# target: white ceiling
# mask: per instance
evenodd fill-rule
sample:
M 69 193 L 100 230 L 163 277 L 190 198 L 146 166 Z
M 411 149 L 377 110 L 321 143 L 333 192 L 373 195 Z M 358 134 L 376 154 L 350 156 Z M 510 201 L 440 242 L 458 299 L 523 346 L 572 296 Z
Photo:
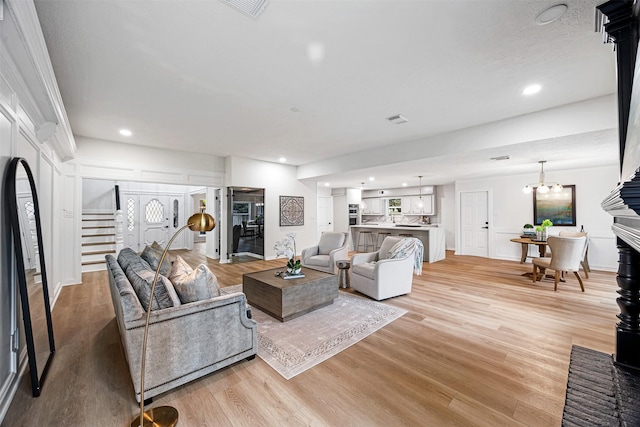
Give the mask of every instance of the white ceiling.
M 610 45 L 602 45 L 602 35 L 593 31 L 596 0 L 488 0 L 270 1 L 262 15 L 254 21 L 218 0 L 178 1 L 82 1 L 36 0 L 36 7 L 74 135 L 223 156 L 239 156 L 274 162 L 284 155 L 290 164 L 303 165 L 378 147 L 389 146 L 615 93 L 615 57 Z M 613 164 L 617 161 L 616 134 L 612 130 L 589 133 L 587 138 L 564 137 L 551 140 L 483 152 L 471 152 L 358 170 L 346 168 L 325 178 L 335 186 L 356 186 L 371 174 L 378 179 L 369 188 L 396 187 L 422 173 L 425 185 L 496 174 L 538 171 L 539 148 L 555 169 Z M 568 12 L 556 22 L 539 27 L 533 19 L 549 6 L 562 2 L 569 6 Z M 530 83 L 540 83 L 544 89 L 536 96 L 524 97 L 521 90 Z M 384 118 L 401 113 L 410 122 L 393 126 Z M 510 161 L 487 163 L 488 156 L 510 154 Z M 130 128 L 134 134 L 129 139 L 118 134 L 120 128 Z M 310 59 L 309 49 L 323 52 L 322 59 Z

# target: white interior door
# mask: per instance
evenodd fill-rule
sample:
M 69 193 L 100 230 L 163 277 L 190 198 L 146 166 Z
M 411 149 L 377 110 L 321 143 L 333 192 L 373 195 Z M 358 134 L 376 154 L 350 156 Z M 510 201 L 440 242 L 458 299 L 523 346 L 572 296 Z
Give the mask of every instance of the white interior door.
M 317 200 L 317 227 L 318 239 L 321 234 L 326 231 L 333 231 L 333 197 L 328 197 L 320 196 Z
M 140 239 L 141 245 L 150 245 L 155 241 L 162 246 L 167 245 L 169 238 L 169 232 L 171 212 L 170 200 L 170 196 L 152 195 L 140 195 L 141 230 Z
M 475 256 L 488 257 L 488 230 L 489 226 L 488 219 L 488 192 L 483 191 L 477 192 L 469 192 L 461 193 L 461 254 Z

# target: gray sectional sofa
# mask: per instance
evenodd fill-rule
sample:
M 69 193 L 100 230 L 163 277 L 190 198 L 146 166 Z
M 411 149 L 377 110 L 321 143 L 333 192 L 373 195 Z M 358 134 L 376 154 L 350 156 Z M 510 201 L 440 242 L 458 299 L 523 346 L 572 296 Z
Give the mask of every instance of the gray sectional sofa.
M 257 323 L 250 318 L 250 308 L 243 293 L 232 293 L 182 305 L 172 289 L 163 289 L 169 294 L 169 307 L 154 309 L 151 314 L 147 347 L 144 397 L 147 399 L 172 389 L 239 361 L 254 358 L 257 351 Z M 130 249 L 124 248 L 117 259 L 111 255 L 106 256 L 111 295 L 125 355 L 128 363 L 136 397 L 140 402 L 140 372 L 142 344 L 146 313 L 129 279 L 136 281 L 135 276 L 149 276 L 150 265 Z M 157 286 L 155 294 L 158 295 L 158 288 L 171 288 L 171 282 L 167 279 L 162 282 L 163 286 Z

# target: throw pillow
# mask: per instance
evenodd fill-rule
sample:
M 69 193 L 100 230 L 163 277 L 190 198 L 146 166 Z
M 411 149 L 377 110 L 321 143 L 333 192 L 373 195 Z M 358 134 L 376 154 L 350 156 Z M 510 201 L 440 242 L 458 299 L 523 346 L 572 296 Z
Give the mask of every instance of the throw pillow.
M 145 261 L 141 259 L 139 255 L 129 247 L 124 247 L 120 252 L 117 258 L 118 263 L 125 272 L 131 264 L 143 263 L 143 266 L 150 268 L 149 264 Z
M 156 241 L 155 241 L 151 244 L 151 248 L 155 249 L 156 250 L 160 250 L 158 251 L 162 252 L 164 251 L 164 247 L 163 247 Z
M 155 272 L 157 270 L 162 256 L 163 250 L 156 250 L 149 246 L 145 246 L 144 250 L 140 256 L 143 259 L 148 262 L 148 263 Z M 169 275 L 173 261 L 174 261 L 174 257 L 167 253 L 160 269 L 160 274 L 167 276 Z
M 154 271 L 149 270 L 142 268 L 130 268 L 126 271 L 126 275 L 130 282 L 145 312 L 149 306 L 149 302 L 151 293 L 151 289 L 155 275 Z M 160 309 L 169 308 L 175 305 L 170 293 L 173 289 L 171 282 L 164 275 L 159 275 L 154 294 L 152 305 L 152 311 Z
M 180 300 L 183 304 L 212 298 L 220 295 L 220 289 L 217 280 L 215 276 L 206 265 L 200 264 L 196 269 L 192 269 L 180 256 L 177 256 L 170 273 L 169 277 Z

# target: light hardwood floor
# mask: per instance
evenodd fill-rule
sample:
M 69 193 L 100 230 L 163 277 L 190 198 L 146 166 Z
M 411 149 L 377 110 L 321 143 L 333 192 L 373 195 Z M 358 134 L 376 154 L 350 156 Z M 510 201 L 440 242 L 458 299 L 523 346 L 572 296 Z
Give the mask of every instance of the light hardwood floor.
M 259 358 L 237 364 L 156 398 L 154 405 L 172 405 L 180 411 L 179 426 L 374 426 L 522 426 L 560 426 L 571 345 L 576 344 L 612 354 L 617 310 L 615 274 L 594 271 L 585 282 L 586 293 L 581 293 L 576 278 L 570 277 L 553 292 L 553 279 L 535 283 L 520 274 L 531 271 L 531 264 L 448 255 L 446 260 L 423 266 L 423 275 L 414 277 L 412 294 L 387 300 L 388 304 L 404 308 L 408 313 L 355 345 L 319 365 L 287 381 Z M 41 397 L 33 399 L 25 376 L 2 426 L 128 426 L 137 409 L 128 369 L 120 343 L 105 272 L 83 274 L 83 284 L 63 288 L 53 313 L 57 351 Z M 222 265 L 208 262 L 223 287 L 241 282 L 242 273 L 283 266 L 283 259 Z M 203 259 L 201 254 L 175 250 L 195 265 Z

